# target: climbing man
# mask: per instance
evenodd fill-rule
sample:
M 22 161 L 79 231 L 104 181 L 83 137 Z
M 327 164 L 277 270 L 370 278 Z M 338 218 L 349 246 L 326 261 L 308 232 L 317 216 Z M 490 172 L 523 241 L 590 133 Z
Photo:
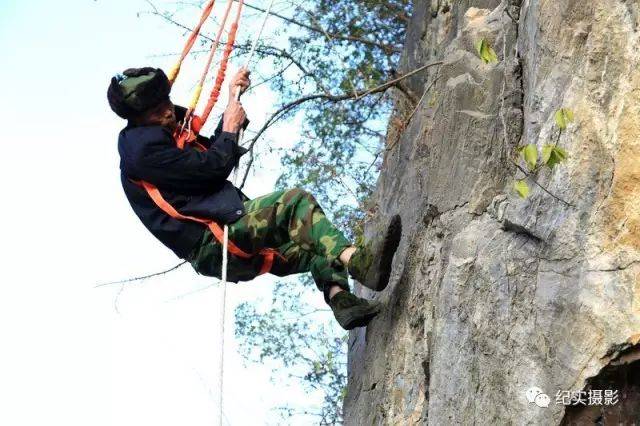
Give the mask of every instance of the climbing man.
M 349 291 L 348 275 L 374 291 L 383 291 L 389 280 L 393 256 L 400 241 L 401 225 L 398 215 L 388 219 L 368 243 L 354 245 L 329 221 L 313 196 L 300 188 L 280 191 L 250 200 L 227 179 L 246 150 L 238 145 L 238 133 L 248 122 L 242 105 L 231 92 L 235 90 L 245 91 L 250 85 L 249 71 L 242 69 L 231 79 L 229 102 L 217 128 L 211 138 L 197 136 L 197 144 L 189 143 L 181 149 L 177 146 L 173 136 L 185 114 L 185 109 L 174 105 L 170 100 L 170 84 L 163 70 L 148 67 L 128 70 L 112 78 L 108 91 L 108 99 L 111 109 L 129 122 L 119 135 L 118 145 L 122 186 L 135 213 L 150 232 L 179 257 L 188 261 L 199 274 L 221 278 L 223 244 L 220 235 L 214 235 L 215 227 L 228 225 L 229 256 L 227 270 L 229 282 L 247 281 L 266 271 L 278 276 L 310 272 L 339 324 L 346 330 L 364 326 L 380 311 L 380 304 L 356 296 Z M 193 218 L 203 218 L 218 225 L 207 226 L 204 220 Z

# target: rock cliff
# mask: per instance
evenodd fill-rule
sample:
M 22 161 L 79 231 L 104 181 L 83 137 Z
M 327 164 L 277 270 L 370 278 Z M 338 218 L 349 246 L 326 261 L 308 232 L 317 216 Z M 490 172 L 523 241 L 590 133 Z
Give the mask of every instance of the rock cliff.
M 386 157 L 375 195 L 377 215 L 401 214 L 404 230 L 390 286 L 378 295 L 360 287 L 358 291 L 383 302 L 387 308 L 366 328 L 351 332 L 349 343 L 349 382 L 344 408 L 347 425 L 464 424 L 640 424 L 640 178 L 640 3 L 636 0 L 504 0 L 416 0 L 401 67 L 406 72 L 431 61 L 442 60 L 443 64 L 407 80 L 407 87 L 420 101 L 416 106 L 405 97 L 399 98 L 388 136 Z M 538 148 L 555 141 L 568 152 L 568 159 L 552 169 L 543 168 L 525 178 L 517 148 L 534 143 Z M 617 405 L 562 405 L 555 398 L 569 392 L 617 389 Z M 553 116 L 560 107 L 572 110 L 575 120 L 560 134 Z M 498 62 L 485 63 L 476 52 L 476 44 L 483 39 L 496 51 Z M 535 386 L 551 398 L 548 408 L 529 402 L 525 391 Z M 532 193 L 523 200 L 513 189 L 514 180 L 526 178 Z

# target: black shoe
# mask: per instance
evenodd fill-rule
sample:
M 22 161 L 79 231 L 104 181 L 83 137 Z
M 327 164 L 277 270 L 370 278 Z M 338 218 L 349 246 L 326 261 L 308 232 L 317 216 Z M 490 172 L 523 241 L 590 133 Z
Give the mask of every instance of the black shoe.
M 379 226 L 375 229 L 369 229 L 368 233 L 373 236 L 365 243 L 358 245 L 356 250 L 349 261 L 348 268 L 350 275 L 364 286 L 375 291 L 382 291 L 388 285 L 392 267 L 392 260 L 400 242 L 402 231 L 401 219 L 399 215 L 395 215 Z
M 373 302 L 360 298 L 349 292 L 345 291 L 340 291 L 333 296 L 329 301 L 329 305 L 333 312 L 336 319 L 342 328 L 346 330 L 350 330 L 357 327 L 362 327 L 366 325 L 379 313 L 381 306 L 379 302 Z

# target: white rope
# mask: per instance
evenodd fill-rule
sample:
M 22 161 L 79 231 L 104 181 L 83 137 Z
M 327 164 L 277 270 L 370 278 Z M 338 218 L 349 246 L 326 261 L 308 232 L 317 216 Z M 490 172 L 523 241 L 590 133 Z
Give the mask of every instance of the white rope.
M 218 424 L 222 426 L 223 422 L 223 404 L 224 368 L 224 346 L 225 338 L 226 298 L 228 255 L 228 225 L 224 225 L 223 252 L 222 266 L 221 271 L 222 301 L 222 305 L 220 309 L 222 317 L 221 322 L 220 347 L 221 352 L 220 356 L 219 373 L 219 420 Z M 261 25 L 254 40 L 247 60 L 243 68 L 248 68 L 257 48 L 257 45 L 261 37 L 271 10 L 275 0 L 271 0 L 269 5 L 264 14 Z M 242 142 L 244 131 L 241 129 L 239 133 L 238 141 L 239 145 Z M 236 167 L 234 171 L 234 185 L 238 176 Z M 236 100 L 238 101 L 240 97 L 240 88 L 236 93 Z
M 245 63 L 244 68 L 248 68 L 255 52 L 259 41 L 261 37 L 272 8 L 274 4 L 275 0 L 271 0 L 269 6 L 265 11 L 263 15 L 263 19 L 259 30 L 254 40 L 249 54 L 246 62 Z
M 251 48 L 246 61 L 242 68 L 248 69 L 255 53 L 259 40 L 260 40 L 270 14 L 272 8 L 276 0 L 271 0 L 268 6 L 263 15 L 262 22 L 260 27 L 255 37 Z M 235 99 L 238 100 L 240 99 L 240 89 L 238 89 L 235 95 Z M 240 134 L 239 142 L 243 141 L 242 140 L 242 131 L 241 129 Z
M 220 411 L 218 424 L 221 426 L 223 422 L 223 403 L 224 369 L 224 353 L 225 331 L 226 294 L 228 255 L 228 225 L 224 225 L 223 252 L 222 267 L 221 271 L 222 275 L 221 279 L 222 293 L 221 301 L 222 305 L 220 309 L 221 315 L 221 323 L 220 346 L 221 350 L 219 368 L 219 407 Z

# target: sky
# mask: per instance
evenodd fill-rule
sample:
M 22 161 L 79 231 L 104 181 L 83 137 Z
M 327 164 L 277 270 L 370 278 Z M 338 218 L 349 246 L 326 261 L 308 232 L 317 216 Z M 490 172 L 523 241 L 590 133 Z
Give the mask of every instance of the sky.
M 0 111 L 4 133 L 0 158 L 2 249 L 0 312 L 0 424 L 13 426 L 54 424 L 75 425 L 212 425 L 217 421 L 221 290 L 214 279 L 198 276 L 188 266 L 158 279 L 127 285 L 95 287 L 100 283 L 156 272 L 175 265 L 179 260 L 143 227 L 126 201 L 119 180 L 117 134 L 125 124 L 108 109 L 106 90 L 111 76 L 125 68 L 147 65 L 168 68 L 175 58 L 164 54 L 181 50 L 185 34 L 156 17 L 141 13 L 150 7 L 142 0 L 112 0 L 14 1 L 0 0 L 0 49 L 2 53 Z M 277 424 L 271 408 L 286 402 L 303 404 L 309 396 L 302 389 L 269 382 L 273 365 L 242 365 L 233 334 L 233 307 L 243 301 L 258 301 L 270 296 L 273 280 L 263 276 L 252 282 L 228 286 L 225 356 L 225 424 Z M 272 191 L 279 167 L 276 154 L 263 157 L 260 170 L 251 176 L 245 191 L 251 198 Z M 255 130 L 275 105 L 277 95 L 262 87 L 243 101 Z M 285 148 L 299 132 L 299 118 L 273 129 L 265 143 Z M 189 61 L 172 95 L 175 102 L 185 102 L 200 69 Z M 173 7 L 177 2 L 159 1 L 155 5 Z M 185 19 L 195 21 L 192 8 Z M 247 19 L 244 27 L 251 27 L 254 21 Z

